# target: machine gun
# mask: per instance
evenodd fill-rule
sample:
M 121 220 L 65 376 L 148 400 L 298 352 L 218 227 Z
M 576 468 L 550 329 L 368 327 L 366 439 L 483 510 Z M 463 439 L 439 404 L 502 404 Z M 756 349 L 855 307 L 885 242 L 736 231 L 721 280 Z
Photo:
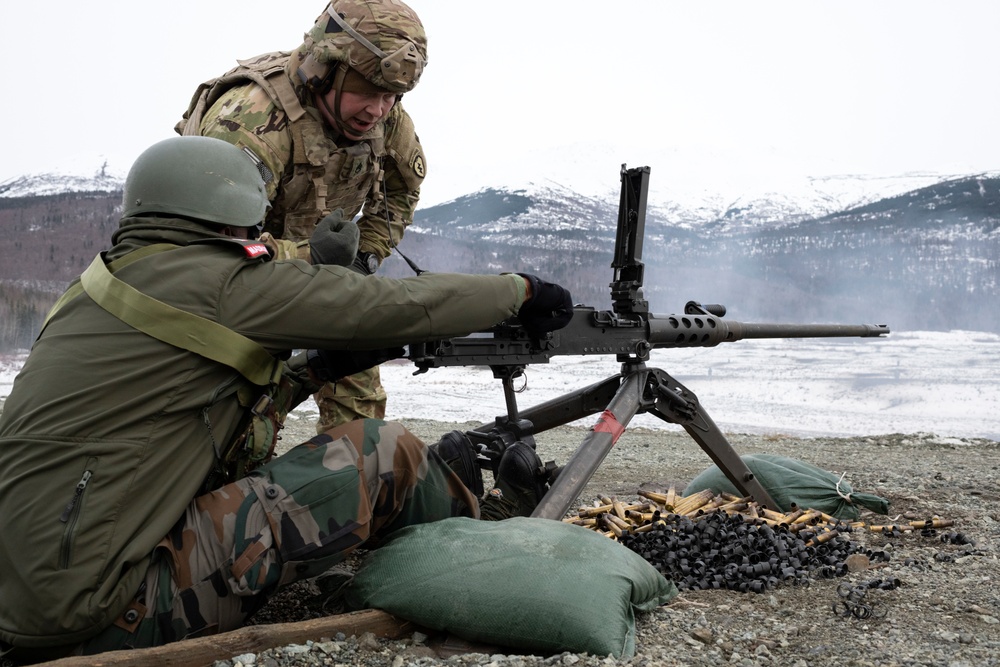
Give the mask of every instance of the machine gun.
M 747 323 L 725 320 L 725 306 L 688 301 L 682 315 L 652 315 L 642 292 L 644 267 L 642 259 L 649 167 L 628 169 L 622 164 L 620 205 L 613 263 L 612 311 L 576 306 L 568 326 L 539 338 L 531 337 L 514 317 L 478 334 L 409 346 L 408 358 L 417 366 L 416 374 L 447 366 L 488 366 L 503 385 L 507 413 L 466 433 L 477 448 L 479 463 L 495 469 L 506 447 L 519 440 L 534 446 L 534 435 L 594 414 L 601 416 L 562 469 L 550 461 L 540 473 L 548 476 L 551 485 L 532 516 L 553 519 L 562 518 L 636 414 L 647 413 L 683 427 L 739 490 L 764 506 L 776 509 L 776 505 L 690 390 L 661 369 L 647 367 L 650 351 L 657 348 L 708 347 L 744 339 L 840 337 L 880 337 L 890 333 L 887 325 L 811 325 Z M 555 355 L 615 355 L 621 364 L 619 373 L 597 383 L 524 410 L 518 409 L 513 381 L 531 364 L 546 363 Z

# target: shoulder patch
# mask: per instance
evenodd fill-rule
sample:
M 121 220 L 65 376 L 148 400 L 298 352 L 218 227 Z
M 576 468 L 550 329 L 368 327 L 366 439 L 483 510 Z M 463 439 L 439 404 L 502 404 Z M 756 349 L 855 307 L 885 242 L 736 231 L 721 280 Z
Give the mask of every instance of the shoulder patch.
M 265 185 L 270 184 L 274 177 L 273 173 L 264 162 L 250 147 L 245 145 L 241 147 L 243 152 L 248 156 L 260 174 Z
M 270 249 L 263 243 L 255 241 L 256 242 L 248 242 L 243 245 L 247 258 L 256 259 L 265 256 L 270 260 Z
M 411 157 L 409 163 L 410 166 L 420 179 L 425 177 L 426 173 L 422 152 L 418 146 L 414 151 L 414 153 Z

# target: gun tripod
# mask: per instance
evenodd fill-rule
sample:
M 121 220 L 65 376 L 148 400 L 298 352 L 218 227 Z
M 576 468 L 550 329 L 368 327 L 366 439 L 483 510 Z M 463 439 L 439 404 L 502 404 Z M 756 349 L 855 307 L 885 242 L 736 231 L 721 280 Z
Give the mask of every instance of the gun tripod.
M 497 418 L 493 424 L 483 424 L 469 433 L 472 440 L 493 453 L 483 457 L 495 464 L 505 446 L 518 439 L 534 444 L 533 435 L 600 412 L 600 417 L 565 465 L 556 474 L 550 463 L 540 474 L 548 474 L 552 479 L 550 488 L 531 516 L 558 520 L 562 518 L 624 432 L 629 422 L 637 414 L 650 413 L 667 422 L 681 425 L 743 495 L 750 496 L 760 504 L 776 510 L 777 505 L 739 456 L 691 391 L 663 370 L 647 367 L 643 360 L 629 359 L 623 361 L 620 373 L 594 384 L 532 407 L 522 412 L 517 409 L 513 380 L 522 374 L 523 366 L 493 366 L 494 376 L 502 380 L 507 410 L 507 416 Z

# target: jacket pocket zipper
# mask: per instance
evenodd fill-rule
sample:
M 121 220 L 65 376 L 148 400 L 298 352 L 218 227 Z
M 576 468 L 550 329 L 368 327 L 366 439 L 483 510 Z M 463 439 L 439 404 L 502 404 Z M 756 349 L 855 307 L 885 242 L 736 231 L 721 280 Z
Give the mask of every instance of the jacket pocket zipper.
M 60 550 L 59 566 L 64 569 L 69 567 L 72 550 L 75 529 L 82 509 L 82 502 L 84 493 L 93 474 L 91 468 L 95 461 L 91 459 L 88 463 L 88 468 L 83 473 L 74 490 L 73 496 L 64 509 L 59 518 L 62 523 L 66 524 L 61 541 Z

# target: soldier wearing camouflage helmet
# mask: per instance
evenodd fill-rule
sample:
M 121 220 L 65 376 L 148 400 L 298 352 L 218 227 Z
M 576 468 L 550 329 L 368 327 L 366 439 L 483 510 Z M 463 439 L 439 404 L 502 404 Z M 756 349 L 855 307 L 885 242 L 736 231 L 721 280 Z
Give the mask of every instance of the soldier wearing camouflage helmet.
M 573 314 L 569 292 L 532 276 L 429 274 L 398 280 L 370 280 L 342 266 L 273 259 L 266 245 L 246 237 L 264 217 L 268 204 L 263 181 L 246 154 L 223 140 L 177 136 L 150 147 L 137 159 L 125 182 L 122 219 L 110 245 L 69 288 L 50 313 L 0 413 L 0 654 L 22 662 L 152 645 L 239 628 L 279 587 L 323 572 L 357 548 L 405 526 L 458 516 L 500 519 L 531 513 L 545 489 L 535 472 L 542 465 L 532 447 L 522 442 L 511 444 L 500 460 L 495 489 L 479 502 L 482 481 L 469 440 L 457 431 L 429 448 L 399 423 L 364 418 L 339 426 L 270 459 L 270 451 L 247 467 L 230 467 L 260 434 L 276 435 L 257 419 L 263 413 L 279 427 L 285 412 L 311 390 L 315 372 L 332 379 L 361 367 L 383 348 L 471 333 L 513 316 L 543 332 L 563 327 Z M 318 351 L 322 363 L 302 369 L 284 362 L 294 348 Z M 283 394 L 291 399 L 274 412 Z
M 266 179 L 271 208 L 265 222 L 263 239 L 282 256 L 325 261 L 323 234 L 358 215 L 359 247 L 352 266 L 360 273 L 373 274 L 397 244 L 413 218 L 427 164 L 412 121 L 398 100 L 416 86 L 427 60 L 427 38 L 416 12 L 398 0 L 334 0 L 322 11 L 300 46 L 291 52 L 273 52 L 242 61 L 232 71 L 200 85 L 176 130 L 182 134 L 220 138 L 247 150 Z M 317 431 L 360 417 L 383 417 L 386 399 L 377 367 L 322 388 L 315 398 L 321 411 Z

